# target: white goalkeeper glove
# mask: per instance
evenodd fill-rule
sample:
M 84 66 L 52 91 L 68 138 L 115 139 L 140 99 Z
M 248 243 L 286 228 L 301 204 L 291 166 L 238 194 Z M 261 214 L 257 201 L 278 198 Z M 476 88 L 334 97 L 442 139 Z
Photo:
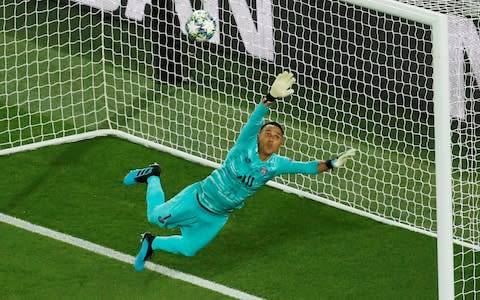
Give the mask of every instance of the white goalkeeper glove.
M 354 148 L 346 150 L 346 151 L 339 154 L 334 158 L 327 161 L 326 163 L 329 169 L 338 168 L 344 166 L 346 162 L 356 154 L 356 149 L 352 149 Z
M 287 71 L 285 71 L 278 75 L 272 85 L 269 92 L 266 96 L 264 102 L 267 104 L 274 102 L 279 98 L 283 98 L 292 95 L 294 91 L 292 88 L 292 86 L 296 81 L 293 74 Z

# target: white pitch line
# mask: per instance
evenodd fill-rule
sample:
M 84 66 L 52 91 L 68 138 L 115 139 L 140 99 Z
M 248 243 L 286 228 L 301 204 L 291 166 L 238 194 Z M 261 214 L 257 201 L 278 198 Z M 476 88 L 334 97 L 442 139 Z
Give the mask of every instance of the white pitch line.
M 116 260 L 130 264 L 133 264 L 134 257 L 103 246 L 62 233 L 7 215 L 0 213 L 0 221 L 23 229 L 32 232 L 85 249 L 98 254 L 112 258 Z M 155 272 L 159 273 L 168 277 L 184 281 L 194 285 L 220 293 L 237 299 L 256 300 L 262 300 L 262 298 L 210 281 L 160 265 L 150 262 L 146 262 L 145 268 Z

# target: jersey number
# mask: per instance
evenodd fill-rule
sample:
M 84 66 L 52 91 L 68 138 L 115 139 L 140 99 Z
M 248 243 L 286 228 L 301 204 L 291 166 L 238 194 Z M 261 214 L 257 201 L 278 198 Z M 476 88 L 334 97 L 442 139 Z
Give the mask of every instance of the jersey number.
M 253 183 L 255 179 L 256 178 L 252 176 L 248 176 L 245 175 L 241 176 L 237 176 L 237 178 L 241 180 L 246 186 L 251 187 L 252 187 Z

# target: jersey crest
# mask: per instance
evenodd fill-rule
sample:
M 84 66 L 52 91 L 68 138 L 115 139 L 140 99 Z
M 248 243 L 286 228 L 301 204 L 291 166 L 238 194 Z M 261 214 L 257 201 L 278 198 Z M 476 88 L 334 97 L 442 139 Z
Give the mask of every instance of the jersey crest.
M 260 173 L 263 175 L 265 175 L 268 171 L 269 170 L 265 167 L 263 165 L 260 169 Z

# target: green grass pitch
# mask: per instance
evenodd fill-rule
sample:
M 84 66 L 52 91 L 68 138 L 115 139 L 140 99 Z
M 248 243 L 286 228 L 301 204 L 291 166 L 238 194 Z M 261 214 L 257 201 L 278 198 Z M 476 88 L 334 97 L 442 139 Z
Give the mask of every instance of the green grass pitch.
M 158 252 L 152 262 L 197 276 L 267 299 L 437 299 L 436 244 L 435 239 L 391 226 L 386 225 L 271 188 L 265 187 L 246 202 L 245 207 L 234 214 L 218 237 L 195 257 L 185 257 Z M 56 146 L 0 157 L 2 176 L 0 183 L 0 212 L 135 256 L 141 231 L 151 230 L 158 234 L 168 234 L 176 231 L 161 230 L 147 223 L 145 216 L 145 186 L 123 187 L 121 180 L 129 169 L 158 161 L 162 167 L 162 183 L 168 198 L 186 186 L 210 174 L 211 169 L 148 148 L 115 138 L 107 137 Z M 3 284 L 0 293 L 1 299 L 52 299 L 56 298 L 99 299 L 155 299 L 167 297 L 173 299 L 214 299 L 227 297 L 150 271 L 135 273 L 132 266 L 5 224 L 0 224 L 2 239 L 0 250 L 3 261 L 0 271 Z
M 68 1 L 48 1 L 11 2 L 0 13 L 3 30 L 0 35 L 4 45 L 4 59 L 0 59 L 0 76 L 5 79 L 0 87 L 0 150 L 41 141 L 111 127 L 128 132 L 136 131 L 144 137 L 181 150 L 189 149 L 198 156 L 224 157 L 243 121 L 238 123 L 251 107 L 245 99 L 253 99 L 256 93 L 228 84 L 234 82 L 247 87 L 258 66 L 241 59 L 237 62 L 205 52 L 213 64 L 196 65 L 194 77 L 213 84 L 182 87 L 161 85 L 145 74 L 152 73 L 148 64 L 148 46 L 137 48 L 136 35 L 127 35 L 129 24 L 111 27 L 78 7 L 68 8 Z M 153 262 L 268 299 L 437 299 L 436 242 L 433 238 L 386 225 L 266 187 L 246 202 L 246 207 L 235 213 L 219 236 L 196 257 L 190 258 L 158 253 Z M 209 174 L 211 169 L 115 138 L 96 139 L 0 157 L 0 212 L 132 255 L 137 253 L 139 234 L 149 229 L 159 234 L 170 234 L 146 223 L 143 185 L 125 188 L 120 182 L 128 169 L 159 161 L 163 170 L 162 181 L 168 197 Z M 431 138 L 419 139 L 415 132 L 428 138 L 433 132 L 430 126 L 413 122 L 411 133 L 395 130 L 398 119 L 388 113 L 388 106 L 374 106 L 373 99 L 355 98 L 351 105 L 332 96 L 299 86 L 297 94 L 321 101 L 310 109 L 324 114 L 306 116 L 318 120 L 314 128 L 301 123 L 290 124 L 289 114 L 272 113 L 271 118 L 299 129 L 290 131 L 282 155 L 290 156 L 311 151 L 306 145 L 318 145 L 316 157 L 323 158 L 338 152 L 338 145 L 352 145 L 363 153 L 352 167 L 339 170 L 339 176 L 320 176 L 303 186 L 317 188 L 340 203 L 384 215 L 419 228 L 436 231 L 435 212 L 433 151 L 427 145 Z M 213 299 L 225 296 L 149 271 L 137 275 L 132 266 L 4 224 L 0 222 L 0 299 L 159 299 Z M 474 264 L 480 254 L 456 256 L 456 279 L 463 273 L 471 275 L 469 281 L 456 280 L 456 289 L 478 286 Z M 464 183 L 454 186 L 456 193 L 470 195 L 477 175 L 454 174 L 454 179 L 471 178 L 472 184 Z M 337 125 L 327 116 L 334 111 L 345 134 L 328 129 Z M 130 55 L 118 56 L 127 40 L 136 45 Z M 384 127 L 375 125 L 385 119 L 391 139 L 376 131 Z M 417 140 L 418 149 L 394 140 Z M 301 106 L 301 102 L 279 107 L 287 112 Z M 352 119 L 340 112 L 354 110 L 360 114 Z M 170 135 L 171 131 L 182 132 L 182 138 Z M 463 200 L 455 204 L 459 212 L 464 204 Z M 210 75 L 213 71 L 225 85 Z M 370 147 L 366 141 L 383 147 Z M 468 228 L 462 234 L 469 236 Z

